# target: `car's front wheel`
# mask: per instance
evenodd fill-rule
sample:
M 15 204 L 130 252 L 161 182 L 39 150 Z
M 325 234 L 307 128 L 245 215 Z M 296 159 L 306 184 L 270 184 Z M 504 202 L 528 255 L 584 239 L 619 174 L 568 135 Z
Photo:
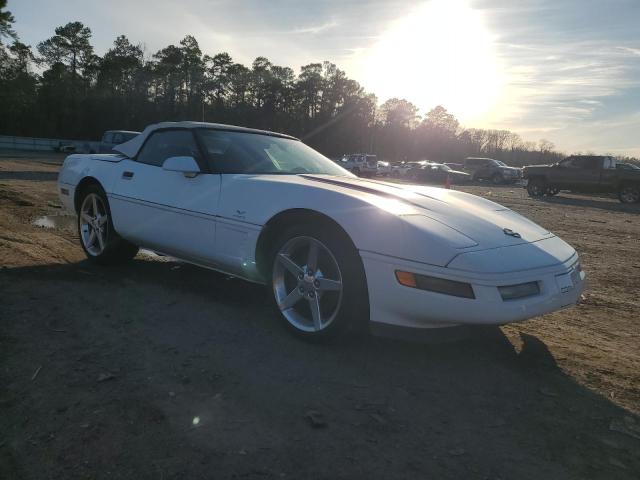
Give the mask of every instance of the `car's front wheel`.
M 284 232 L 276 243 L 272 257 L 272 286 L 275 303 L 287 327 L 298 336 L 311 340 L 322 340 L 334 337 L 349 331 L 361 331 L 367 323 L 369 311 L 366 281 L 360 257 L 348 238 L 334 229 L 317 225 L 299 225 L 291 228 Z
M 120 237 L 114 229 L 108 202 L 105 192 L 100 186 L 93 184 L 83 189 L 78 216 L 78 229 L 81 245 L 89 260 L 101 264 L 107 264 L 116 263 L 132 259 L 138 253 L 138 247 Z
M 620 202 L 625 203 L 636 203 L 640 202 L 640 186 L 636 185 L 627 184 L 622 186 L 619 191 L 619 198 Z
M 543 180 L 534 178 L 534 179 L 529 180 L 527 186 L 527 190 L 528 194 L 532 197 L 543 197 L 546 192 L 547 186 Z

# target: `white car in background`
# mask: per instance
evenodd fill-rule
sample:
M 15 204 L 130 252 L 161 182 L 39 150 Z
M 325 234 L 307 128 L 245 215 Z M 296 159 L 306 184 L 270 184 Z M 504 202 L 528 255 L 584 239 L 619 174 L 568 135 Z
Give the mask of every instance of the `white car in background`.
M 377 169 L 377 174 L 380 176 L 385 176 L 383 177 L 390 176 L 392 173 L 393 169 L 390 163 L 385 161 L 378 161 L 377 164 L 378 168 Z
M 406 177 L 408 173 L 415 165 L 411 162 L 401 162 L 392 165 L 391 176 L 397 178 L 402 178 Z
M 341 167 L 358 176 L 369 177 L 375 176 L 378 172 L 378 163 L 376 155 L 366 154 L 352 154 L 348 155 L 345 155 L 341 160 L 339 164 Z
M 136 138 L 115 147 L 117 154 L 70 155 L 66 159 L 57 180 L 61 200 L 68 209 L 77 213 L 80 243 L 90 261 L 105 264 L 132 259 L 141 247 L 252 281 L 269 285 L 284 323 L 303 337 L 325 338 L 375 322 L 414 327 L 441 327 L 463 324 L 500 324 L 522 320 L 575 304 L 584 286 L 584 276 L 576 251 L 557 236 L 505 207 L 468 193 L 431 187 L 409 186 L 359 179 L 293 137 L 279 134 L 223 125 L 189 122 L 151 124 Z

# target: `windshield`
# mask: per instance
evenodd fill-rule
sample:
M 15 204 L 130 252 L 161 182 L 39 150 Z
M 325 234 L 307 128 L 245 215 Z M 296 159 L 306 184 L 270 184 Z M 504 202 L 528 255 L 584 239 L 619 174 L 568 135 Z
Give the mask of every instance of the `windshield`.
M 493 160 L 494 163 L 500 166 L 505 166 L 505 167 L 507 166 L 504 162 L 496 160 Z
M 622 169 L 629 169 L 636 170 L 640 169 L 637 165 L 624 163 L 617 163 L 616 166 L 617 168 Z
M 353 176 L 349 172 L 298 140 L 253 133 L 207 129 L 197 129 L 196 134 L 199 139 L 212 171 L 219 173 L 263 174 L 322 174 L 342 176 Z

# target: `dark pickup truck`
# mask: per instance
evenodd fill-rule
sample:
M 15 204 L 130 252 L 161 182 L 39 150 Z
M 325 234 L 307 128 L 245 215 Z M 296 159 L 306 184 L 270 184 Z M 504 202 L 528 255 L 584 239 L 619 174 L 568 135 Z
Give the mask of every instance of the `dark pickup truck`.
M 528 180 L 527 191 L 531 197 L 540 197 L 544 195 L 555 195 L 562 190 L 587 193 L 591 192 L 610 193 L 616 193 L 621 203 L 636 203 L 640 201 L 640 170 L 616 168 L 616 158 L 609 156 L 575 155 L 566 158 L 558 163 L 551 165 L 540 165 L 528 166 L 524 168 L 523 177 Z

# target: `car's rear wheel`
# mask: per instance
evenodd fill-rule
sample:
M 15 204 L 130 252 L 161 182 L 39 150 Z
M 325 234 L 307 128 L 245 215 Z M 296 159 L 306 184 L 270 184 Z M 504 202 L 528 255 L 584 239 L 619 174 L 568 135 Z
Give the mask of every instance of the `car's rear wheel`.
M 547 187 L 545 182 L 543 180 L 534 178 L 529 181 L 527 185 L 527 190 L 528 194 L 532 197 L 542 197 L 546 192 Z
M 348 239 L 333 229 L 314 225 L 300 225 L 289 229 L 276 241 L 272 257 L 272 286 L 275 303 L 287 327 L 295 334 L 308 340 L 322 340 L 335 337 L 350 331 L 361 331 L 368 322 L 368 296 L 362 263 L 357 252 Z
M 560 189 L 556 186 L 548 186 L 546 190 L 546 194 L 550 196 L 554 196 L 558 194 L 560 191 Z
M 131 259 L 138 253 L 138 247 L 120 237 L 114 229 L 108 202 L 105 192 L 100 186 L 93 184 L 83 190 L 78 213 L 78 229 L 81 245 L 88 259 L 96 263 L 103 264 L 117 263 Z
M 354 167 L 356 168 L 353 168 L 351 172 L 355 175 L 358 176 L 360 176 L 360 172 L 361 173 L 359 168 L 358 167 Z
M 619 191 L 619 198 L 620 202 L 625 203 L 636 203 L 640 202 L 640 186 L 636 185 L 623 185 Z

